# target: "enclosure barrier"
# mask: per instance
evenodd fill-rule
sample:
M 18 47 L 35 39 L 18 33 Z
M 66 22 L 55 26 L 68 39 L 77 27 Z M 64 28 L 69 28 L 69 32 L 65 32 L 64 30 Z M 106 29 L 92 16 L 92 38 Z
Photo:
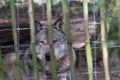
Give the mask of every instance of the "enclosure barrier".
M 0 50 L 0 75 L 2 80 L 4 80 L 4 76 L 2 70 L 2 66 L 3 64 L 2 63 L 3 59 L 2 61 L 2 56 L 1 47 Z
M 108 55 L 109 57 L 108 53 L 106 41 L 107 39 L 106 40 L 105 29 L 106 31 L 105 26 L 105 20 L 104 22 L 105 14 L 104 4 L 105 3 L 102 3 L 100 10 L 101 24 L 100 22 L 101 26 L 101 41 L 100 41 L 102 48 L 102 52 L 104 65 L 105 75 L 105 80 L 111 80 L 111 76 L 109 66 Z M 92 49 L 90 44 L 90 40 L 88 39 L 90 39 L 88 28 L 88 4 L 87 0 L 83 0 L 84 19 L 84 24 L 86 35 L 86 48 L 85 46 L 87 60 L 88 72 L 89 73 L 85 73 L 89 75 L 89 80 L 94 80 L 94 75 L 92 75 L 96 72 L 93 72 L 93 67 L 92 56 L 93 56 L 91 51 Z M 76 80 L 76 74 L 74 70 L 75 69 L 73 63 L 74 63 L 73 61 L 72 50 L 71 52 L 72 48 L 70 34 L 70 30 L 69 26 L 70 26 L 69 16 L 69 12 L 67 6 L 68 8 L 67 0 L 62 0 L 61 4 L 62 4 L 63 11 L 64 23 L 65 28 L 66 26 L 66 31 L 68 43 L 69 53 L 70 53 L 70 57 L 71 67 L 70 65 L 71 73 L 71 80 Z M 56 63 L 55 59 L 54 58 L 54 53 L 53 42 L 52 29 L 51 25 L 52 21 L 50 20 L 52 20 L 51 11 L 51 4 L 50 0 L 48 0 L 47 3 L 46 8 L 47 6 L 47 18 L 49 29 L 49 42 L 51 43 L 50 46 L 51 58 L 53 67 L 52 68 L 53 80 L 57 80 Z M 37 65 L 36 54 L 33 53 L 36 53 L 35 44 L 35 34 L 34 21 L 32 4 L 32 0 L 29 0 L 29 15 L 30 23 L 31 39 L 31 43 L 33 56 L 34 66 L 34 75 L 35 75 L 34 79 L 37 80 L 38 80 L 37 69 Z M 14 6 L 14 0 L 10 0 L 11 6 L 11 14 L 13 34 L 14 42 L 15 51 L 17 59 L 17 65 L 18 65 L 17 67 L 19 68 L 19 60 L 18 55 L 19 55 L 18 53 L 19 49 L 17 40 L 18 38 L 17 39 L 16 24 L 17 26 L 16 22 Z M 22 80 L 22 75 L 20 69 L 19 72 L 19 80 Z M 0 53 L 0 64 L 2 64 L 2 63 L 1 50 Z M 2 65 L 0 65 L 0 69 L 2 69 Z M 106 0 L 103 0 L 103 2 L 105 1 Z M 0 74 L 1 76 L 1 71 Z M 95 80 L 97 80 L 96 78 Z
M 13 37 L 15 50 L 16 58 L 16 65 L 17 63 L 18 70 L 19 74 L 18 72 L 19 78 L 18 79 L 22 80 L 22 74 L 21 76 L 20 66 L 19 55 L 18 50 L 19 50 L 18 46 L 18 42 L 17 38 L 18 40 L 17 35 L 16 26 L 17 26 L 16 22 L 15 11 L 14 0 L 10 0 L 10 10 L 11 14 L 12 26 Z
M 34 20 L 33 14 L 34 16 L 33 9 L 33 1 L 31 0 L 28 1 L 29 5 L 28 3 L 29 7 L 29 13 L 28 11 L 29 15 L 29 17 L 30 23 L 29 21 L 30 25 L 30 29 L 31 41 L 32 50 L 32 54 L 34 65 L 34 72 L 35 76 L 34 74 L 34 80 L 38 80 L 38 71 L 37 73 L 38 68 L 37 65 L 38 67 L 37 62 L 37 54 L 35 54 L 36 52 L 36 47 L 35 42 L 36 44 L 35 39 L 35 29 L 34 25 L 35 27 Z
M 83 7 L 84 21 L 84 25 L 86 36 L 85 34 L 86 38 L 86 42 L 85 46 L 86 50 L 87 64 L 88 68 L 89 80 L 93 80 L 93 65 L 92 54 L 91 50 L 90 37 L 88 23 L 88 0 L 83 0 Z
M 105 79 L 107 80 L 111 80 L 110 68 L 109 63 L 109 57 L 108 59 L 109 55 L 108 52 L 107 43 L 105 43 L 106 41 L 106 33 L 105 29 L 106 31 L 105 24 L 105 20 L 104 22 L 105 18 L 105 12 L 104 14 L 105 10 L 105 0 L 104 0 L 100 8 L 100 12 L 101 22 L 101 38 L 102 44 L 101 42 L 102 50 L 103 59 L 105 74 Z
M 58 80 L 57 77 L 57 73 L 56 69 L 57 71 L 55 57 L 54 53 L 53 40 L 52 26 L 52 22 L 51 9 L 51 1 L 49 0 L 46 2 L 47 6 L 46 4 L 47 10 L 47 20 L 48 26 L 48 30 L 49 36 L 48 34 L 50 46 L 50 54 L 51 52 L 50 56 L 51 54 L 52 67 L 53 80 Z
M 67 0 L 63 0 L 61 1 L 62 3 L 63 11 L 64 23 L 66 35 L 68 43 L 68 50 L 70 58 L 70 64 L 71 76 L 71 80 L 76 80 L 75 73 L 75 66 L 74 63 L 75 65 L 73 55 L 74 54 L 72 50 L 73 50 L 72 47 L 71 33 L 70 30 L 71 32 L 70 26 L 70 22 L 69 13 L 68 4 Z

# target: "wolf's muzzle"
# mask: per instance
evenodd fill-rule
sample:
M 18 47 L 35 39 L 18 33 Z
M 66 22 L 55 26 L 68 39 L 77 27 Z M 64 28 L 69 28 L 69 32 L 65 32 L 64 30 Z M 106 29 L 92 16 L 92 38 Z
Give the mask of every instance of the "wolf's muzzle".
M 46 61 L 50 61 L 51 60 L 50 57 L 50 53 L 48 52 L 46 53 L 45 54 L 45 59 Z
M 45 71 L 46 75 L 50 77 L 51 75 L 52 77 L 52 73 L 48 71 Z

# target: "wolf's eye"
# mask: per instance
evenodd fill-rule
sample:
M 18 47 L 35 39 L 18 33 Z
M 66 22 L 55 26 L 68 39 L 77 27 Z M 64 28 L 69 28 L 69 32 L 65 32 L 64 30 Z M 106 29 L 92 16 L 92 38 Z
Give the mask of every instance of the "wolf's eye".
M 44 44 L 44 41 L 41 40 L 40 43 Z
M 55 39 L 54 38 L 53 43 L 55 43 L 59 40 Z

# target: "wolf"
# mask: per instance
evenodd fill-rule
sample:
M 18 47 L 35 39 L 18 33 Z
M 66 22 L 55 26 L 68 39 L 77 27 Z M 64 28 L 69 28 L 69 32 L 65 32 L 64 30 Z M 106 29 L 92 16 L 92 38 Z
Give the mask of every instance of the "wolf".
M 0 73 L 0 77 L 3 77 L 4 80 L 19 80 L 20 76 L 19 73 L 21 73 L 22 79 L 23 80 L 34 80 L 34 75 L 33 71 L 34 73 L 33 64 L 32 54 L 30 53 L 26 55 L 27 54 L 23 53 L 21 54 L 20 52 L 19 59 L 19 66 L 16 61 L 17 61 L 17 58 L 14 52 L 10 52 L 8 53 L 4 55 L 3 55 L 2 59 L 3 57 L 3 64 L 1 65 L 2 67 L 2 76 Z M 43 69 L 41 65 L 39 65 L 38 68 L 38 74 L 39 80 L 46 80 L 45 74 L 44 74 L 42 69 Z M 40 62 L 40 61 L 37 57 L 37 62 L 41 63 Z
M 52 29 L 53 42 L 54 52 L 56 62 L 57 72 L 58 80 L 71 80 L 70 70 L 70 64 L 68 48 L 68 44 L 65 33 L 63 27 L 63 22 L 61 18 L 58 18 L 52 25 L 53 28 Z M 35 21 L 36 32 L 35 37 L 35 43 L 36 53 L 34 53 L 37 57 L 37 63 L 41 65 L 38 66 L 38 72 L 39 80 L 53 80 L 52 77 L 52 72 L 51 70 L 52 66 L 51 62 L 50 47 L 51 43 L 49 43 L 48 36 L 48 26 L 42 24 L 38 21 Z M 22 80 L 34 80 L 34 67 L 33 65 L 32 50 L 30 46 L 28 49 L 21 53 L 20 52 L 19 58 L 21 65 L 22 65 L 20 69 L 23 77 L 22 76 Z M 9 73 L 9 76 L 7 76 L 13 79 L 7 79 L 10 80 L 18 80 L 18 69 L 16 65 L 13 65 L 14 64 L 16 63 L 16 57 L 15 53 L 13 53 L 8 56 L 5 56 L 4 61 L 6 61 L 6 63 L 11 62 L 11 63 L 13 66 L 10 67 L 10 70 L 5 67 L 4 68 L 6 69 L 4 69 L 6 73 Z M 74 62 L 76 61 L 76 57 L 73 49 L 73 52 Z M 9 67 L 9 64 L 5 65 L 3 65 Z
M 53 25 L 52 23 L 52 31 L 53 41 L 54 53 L 56 62 L 57 72 L 57 73 L 59 80 L 68 80 L 70 79 L 69 75 L 70 77 L 69 73 L 70 75 L 70 64 L 69 55 L 68 48 L 68 44 L 64 30 L 63 26 L 63 22 L 61 18 L 58 18 L 54 23 Z M 45 72 L 47 76 L 51 76 L 52 72 L 51 74 L 52 71 L 51 70 L 52 65 L 51 62 L 50 47 L 51 43 L 49 43 L 48 36 L 48 26 L 44 25 L 37 21 L 35 21 L 35 22 L 37 29 L 37 33 L 35 38 L 36 46 L 36 50 L 37 56 L 42 62 L 43 63 L 44 63 Z M 74 63 L 76 60 L 75 54 L 73 49 L 73 51 Z
M 9 54 L 2 55 L 2 63 L 4 64 L 1 64 L 1 70 L 3 71 L 1 71 L 3 75 L 0 75 L 0 77 L 2 77 L 6 80 L 17 80 L 16 74 L 17 76 L 17 70 L 16 72 L 17 68 L 15 68 L 16 58 L 15 54 L 12 52 L 7 53 Z

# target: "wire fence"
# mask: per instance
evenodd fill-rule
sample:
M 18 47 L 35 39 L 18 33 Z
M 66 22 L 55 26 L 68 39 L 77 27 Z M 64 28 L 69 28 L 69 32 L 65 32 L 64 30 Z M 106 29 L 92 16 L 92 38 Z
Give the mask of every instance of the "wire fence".
M 93 8 L 93 12 L 92 10 L 93 17 L 93 21 L 87 24 L 93 24 L 94 30 L 95 30 L 93 35 L 92 35 L 94 39 L 91 41 L 92 42 L 90 43 L 95 45 L 91 46 L 91 50 L 93 50 L 95 60 L 94 65 L 94 70 L 93 72 L 94 76 L 94 80 L 105 80 L 105 73 L 103 68 L 98 69 L 100 68 L 97 66 L 97 50 L 100 50 L 101 49 L 101 45 L 98 46 L 98 44 L 105 43 L 109 44 L 108 47 L 109 48 L 118 48 L 120 47 L 119 43 L 117 44 L 117 41 L 114 40 L 110 42 L 111 41 L 103 41 L 97 40 L 96 36 L 99 36 L 95 33 L 97 33 L 97 28 L 101 26 L 97 26 L 101 24 L 100 22 L 96 20 L 96 16 L 95 7 L 96 3 L 94 3 L 92 4 Z M 18 39 L 17 43 L 18 41 L 18 47 L 24 47 L 25 47 L 25 48 L 30 46 L 32 44 L 20 44 L 20 31 L 26 30 L 30 30 L 30 29 L 29 27 L 23 28 L 22 28 L 18 25 L 20 25 L 19 21 L 20 23 L 19 19 L 20 20 L 19 18 L 21 14 L 20 15 L 20 11 L 19 7 L 21 4 L 24 5 L 28 5 L 28 3 L 15 3 L 16 9 L 17 25 L 16 29 L 18 38 L 17 41 Z M 77 76 L 81 76 L 77 78 L 79 79 L 75 79 L 77 80 L 88 80 L 88 74 L 89 74 L 87 70 L 87 66 L 86 64 L 86 68 L 85 70 L 82 68 L 81 67 L 79 71 L 79 69 L 75 69 L 77 70 L 75 74 Z M 110 79 L 115 80 L 119 80 L 120 76 L 119 77 L 120 73 L 119 66 L 118 68 L 112 69 L 111 70 L 112 78 Z M 14 45 L 0 45 L 0 49 L 12 48 L 16 48 L 15 47 Z M 43 4 L 42 13 L 44 14 L 43 19 L 44 21 L 45 19 L 45 7 Z M 12 31 L 12 29 L 6 28 L 5 29 L 1 29 L 0 32 L 8 31 Z M 76 48 L 73 50 L 77 51 L 77 50 L 81 51 L 85 51 L 85 50 L 84 46 L 83 48 Z M 112 42 L 116 42 L 117 45 L 114 45 L 113 46 Z M 64 75 L 69 75 L 70 77 L 70 74 L 61 74 Z M 3 56 L 5 56 L 8 54 L 3 54 Z M 79 42 L 82 43 L 88 43 L 86 42 Z M 20 48 L 19 49 L 19 51 L 21 51 Z M 24 49 L 22 53 L 25 51 Z M 41 77 L 45 77 L 47 76 L 43 76 Z M 31 78 L 33 77 L 28 77 Z M 61 76 L 60 74 L 59 76 Z M 34 77 L 33 78 L 34 80 Z

